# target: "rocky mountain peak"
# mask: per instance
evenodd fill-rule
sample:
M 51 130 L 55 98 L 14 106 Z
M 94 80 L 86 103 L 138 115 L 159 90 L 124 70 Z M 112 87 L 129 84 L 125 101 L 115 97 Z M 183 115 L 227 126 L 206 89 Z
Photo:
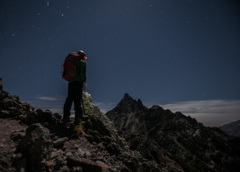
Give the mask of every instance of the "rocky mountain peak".
M 123 99 L 119 102 L 118 107 L 124 106 L 125 107 L 131 105 L 133 105 L 137 102 L 127 93 L 125 93 Z
M 122 101 L 126 101 L 127 103 L 127 101 L 131 102 L 135 100 L 127 93 L 125 93 L 123 98 Z
M 127 113 L 141 110 L 147 107 L 144 107 L 142 101 L 140 99 L 136 100 L 135 100 L 127 93 L 126 92 L 123 98 L 113 110 L 116 111 L 118 111 L 120 113 Z
M 240 160 L 240 156 L 235 152 L 240 152 L 239 143 L 240 145 L 240 140 L 236 138 L 227 135 L 217 128 L 208 128 L 199 123 L 195 119 L 178 112 L 174 113 L 167 109 L 166 110 L 159 106 L 155 105 L 148 109 L 142 105 L 145 108 L 140 108 L 136 105 L 139 103 L 128 95 L 125 95 L 123 100 L 119 103 L 117 107 L 106 113 L 109 118 L 115 125 L 120 135 L 125 138 L 132 150 L 138 150 L 146 158 L 160 165 L 163 161 L 173 165 L 174 162 L 181 166 L 177 171 L 197 171 L 201 172 L 208 171 L 237 171 L 233 169 L 239 168 L 238 161 Z M 172 169 L 171 171 L 176 171 L 176 169 Z M 128 106 L 132 103 L 134 105 Z M 126 102 L 131 102 L 131 103 L 124 103 Z

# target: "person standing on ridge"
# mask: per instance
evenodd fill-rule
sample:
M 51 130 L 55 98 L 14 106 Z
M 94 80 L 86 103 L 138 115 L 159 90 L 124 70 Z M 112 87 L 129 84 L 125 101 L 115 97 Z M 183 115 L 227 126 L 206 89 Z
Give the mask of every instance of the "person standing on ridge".
M 62 76 L 67 82 L 68 80 L 68 93 L 63 109 L 63 115 L 62 122 L 66 124 L 66 123 L 70 122 L 70 114 L 72 103 L 73 101 L 74 103 L 75 117 L 74 124 L 80 124 L 82 115 L 83 115 L 83 111 L 81 107 L 82 95 L 84 89 L 85 91 L 86 87 L 86 65 L 85 60 L 87 59 L 86 55 L 84 51 L 80 50 L 81 51 L 70 53 L 66 58 L 64 64 L 64 70 Z

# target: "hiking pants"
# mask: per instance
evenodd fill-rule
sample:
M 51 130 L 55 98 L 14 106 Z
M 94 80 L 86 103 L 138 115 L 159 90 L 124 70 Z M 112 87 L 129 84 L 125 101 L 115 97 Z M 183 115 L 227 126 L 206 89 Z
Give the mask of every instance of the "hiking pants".
M 73 100 L 74 101 L 75 119 L 75 120 L 79 120 L 81 118 L 82 114 L 81 102 L 82 100 L 82 91 L 83 83 L 81 82 L 76 81 L 74 82 L 70 82 L 68 85 L 68 95 L 65 102 L 63 111 L 64 115 L 63 117 L 65 118 L 69 118 L 70 117 L 70 113 Z

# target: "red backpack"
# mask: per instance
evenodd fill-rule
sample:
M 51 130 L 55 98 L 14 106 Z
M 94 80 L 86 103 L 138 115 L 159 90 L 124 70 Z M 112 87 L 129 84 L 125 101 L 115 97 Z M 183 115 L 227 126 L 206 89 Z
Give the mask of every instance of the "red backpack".
M 74 79 L 77 75 L 77 61 L 79 57 L 80 56 L 76 53 L 70 53 L 65 59 L 63 66 L 63 71 L 62 78 L 66 80 L 66 81 L 70 81 Z

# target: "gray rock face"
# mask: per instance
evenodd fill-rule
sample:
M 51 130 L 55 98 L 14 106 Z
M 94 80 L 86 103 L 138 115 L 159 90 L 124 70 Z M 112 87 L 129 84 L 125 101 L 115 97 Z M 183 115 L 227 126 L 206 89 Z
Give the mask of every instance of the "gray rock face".
M 167 169 L 167 171 L 207 171 L 236 171 L 240 166 L 238 162 L 240 162 L 240 147 L 239 149 L 240 142 L 239 138 L 232 137 L 223 133 L 222 131 L 217 128 L 211 128 L 205 127 L 194 119 L 186 116 L 179 112 L 173 113 L 169 110 L 165 110 L 159 106 L 154 106 L 149 109 L 143 106 L 139 109 L 138 102 L 140 101 L 133 100 L 129 95 L 125 95 L 118 105 L 112 110 L 106 113 L 109 118 L 115 125 L 120 135 L 125 138 L 129 145 L 131 150 L 139 151 L 143 157 L 156 163 L 163 169 Z

